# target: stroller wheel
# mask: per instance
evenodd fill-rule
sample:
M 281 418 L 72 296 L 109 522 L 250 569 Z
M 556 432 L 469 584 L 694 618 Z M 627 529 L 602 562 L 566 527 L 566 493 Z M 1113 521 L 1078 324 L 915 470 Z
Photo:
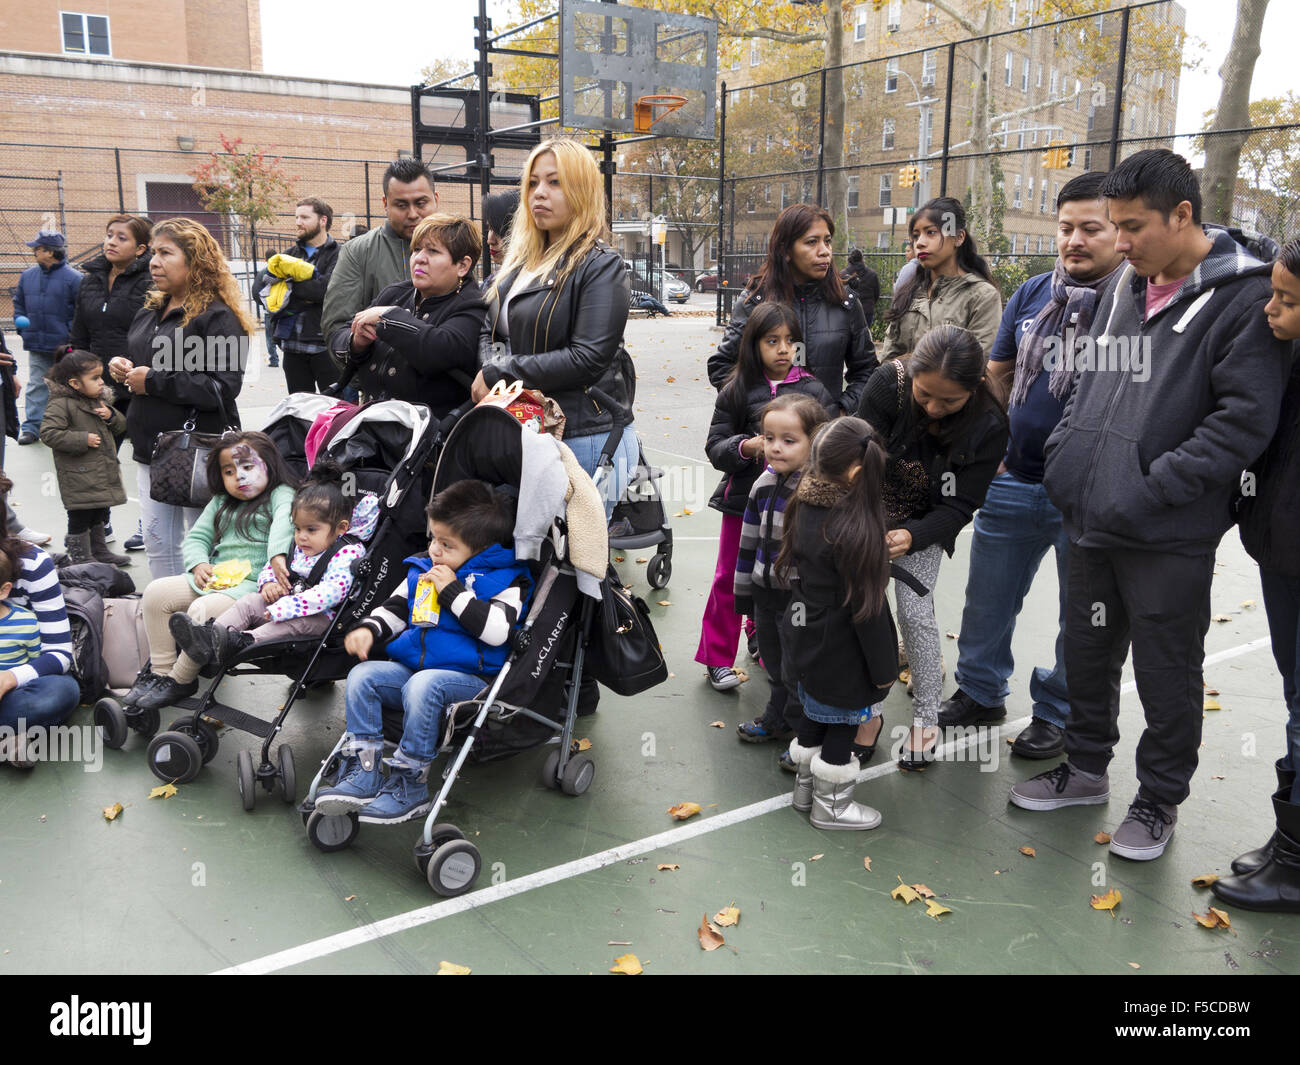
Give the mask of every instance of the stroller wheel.
M 255 790 L 256 781 L 250 752 L 246 749 L 241 749 L 237 756 L 237 785 L 245 811 L 251 811 L 255 808 L 256 798 Z
M 659 589 L 666 587 L 671 578 L 672 570 L 671 559 L 667 554 L 659 553 L 652 558 L 647 566 L 646 576 L 648 582 L 652 588 Z
M 104 698 L 96 702 L 93 709 L 93 720 L 98 729 L 102 744 L 108 749 L 118 749 L 122 747 L 129 733 L 128 721 L 120 703 L 110 698 Z
M 433 890 L 444 897 L 454 897 L 463 894 L 471 889 L 478 877 L 481 866 L 481 858 L 477 847 L 467 840 L 459 839 L 445 843 L 434 852 L 426 870 L 427 881 Z
M 316 848 L 327 853 L 343 849 L 351 845 L 360 833 L 360 825 L 356 811 L 349 811 L 345 814 L 328 815 L 317 810 L 306 816 L 306 831 L 309 839 Z
M 594 762 L 585 755 L 580 754 L 571 758 L 565 767 L 560 782 L 560 788 L 566 794 L 573 796 L 581 795 L 587 791 L 594 777 Z
M 185 784 L 196 778 L 203 764 L 203 752 L 195 737 L 186 732 L 164 731 L 153 737 L 148 746 L 147 755 L 150 769 L 158 779 L 170 783 Z
M 214 728 L 205 722 L 200 722 L 196 731 L 193 725 L 193 719 L 190 714 L 171 721 L 168 727 L 168 731 L 179 732 L 193 736 L 196 740 L 202 754 L 202 764 L 206 765 L 210 763 L 215 756 L 219 746 L 218 734 Z
M 559 749 L 555 749 L 548 753 L 541 770 L 541 781 L 543 785 L 552 790 L 558 790 L 560 786 L 558 775 L 558 767 L 560 755 Z
M 296 773 L 292 748 L 286 744 L 281 744 L 278 751 L 278 774 L 282 787 L 282 798 L 285 803 L 293 804 L 296 796 Z
M 464 834 L 455 826 L 449 823 L 437 823 L 430 829 L 431 844 L 426 845 L 423 840 L 423 835 L 418 839 L 413 849 L 413 855 L 416 866 L 421 875 L 427 877 L 428 867 L 434 852 L 445 843 L 465 839 Z
M 127 718 L 129 727 L 133 728 L 147 739 L 152 738 L 157 733 L 160 722 L 160 711 L 156 708 L 141 709 L 136 708 L 133 716 Z

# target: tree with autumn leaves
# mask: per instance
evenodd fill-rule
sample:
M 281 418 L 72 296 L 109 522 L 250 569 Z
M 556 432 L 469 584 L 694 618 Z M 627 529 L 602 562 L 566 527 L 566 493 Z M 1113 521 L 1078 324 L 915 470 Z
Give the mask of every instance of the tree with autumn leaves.
M 281 166 L 279 157 L 268 156 L 266 149 L 243 149 L 241 138 L 230 138 L 220 134 L 221 152 L 210 152 L 208 160 L 191 172 L 195 188 L 207 209 L 222 216 L 236 218 L 249 236 L 248 256 L 255 272 L 257 261 L 257 225 L 270 223 L 277 217 L 280 207 L 294 195 L 294 180 Z

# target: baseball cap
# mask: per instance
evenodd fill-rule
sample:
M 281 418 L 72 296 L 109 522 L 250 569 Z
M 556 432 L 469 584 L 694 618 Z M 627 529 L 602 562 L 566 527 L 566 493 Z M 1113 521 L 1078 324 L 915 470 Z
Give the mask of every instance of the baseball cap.
M 57 231 L 51 231 L 41 230 L 35 240 L 25 243 L 30 248 L 44 247 L 57 250 L 62 250 L 66 248 L 66 240 L 63 234 Z

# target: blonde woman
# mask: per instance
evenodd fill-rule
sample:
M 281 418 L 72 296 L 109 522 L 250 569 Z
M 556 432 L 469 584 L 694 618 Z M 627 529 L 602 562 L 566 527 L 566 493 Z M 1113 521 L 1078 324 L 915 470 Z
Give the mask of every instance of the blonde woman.
M 607 231 L 607 214 L 601 176 L 589 149 L 573 140 L 557 139 L 541 142 L 528 156 L 521 181 L 520 198 L 504 258 L 487 293 L 487 318 L 480 347 L 480 370 L 471 390 L 476 402 L 498 381 L 518 381 L 555 399 L 566 415 L 565 440 L 587 472 L 592 473 L 616 423 L 624 427 L 613 455 L 615 476 L 606 484 L 606 512 L 622 494 L 637 457 L 637 441 L 631 425 L 635 371 L 622 342 L 631 292 L 622 257 L 601 239 Z
M 236 400 L 242 386 L 250 333 L 256 328 L 242 308 L 239 290 L 219 246 L 204 226 L 184 217 L 162 221 L 153 228 L 149 269 L 155 287 L 133 320 L 127 336 L 126 355 L 113 358 L 108 368 L 114 380 L 127 386 L 132 398 L 125 425 L 137 465 L 137 485 L 148 561 L 153 578 L 182 574 L 181 546 L 187 525 L 197 520 L 200 511 L 154 502 L 150 495 L 150 463 L 154 441 L 160 433 L 181 428 L 193 411 L 198 432 L 219 432 L 238 423 Z

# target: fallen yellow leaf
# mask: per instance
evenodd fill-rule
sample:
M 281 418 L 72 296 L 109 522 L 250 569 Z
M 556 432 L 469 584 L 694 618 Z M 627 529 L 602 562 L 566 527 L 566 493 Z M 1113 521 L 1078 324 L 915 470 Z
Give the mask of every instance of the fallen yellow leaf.
M 586 751 L 592 749 L 592 741 L 588 738 L 583 738 L 578 740 L 577 745 L 577 750 L 580 752 Z
M 1194 887 L 1199 887 L 1203 888 L 1209 886 L 1220 879 L 1219 874 L 1208 874 L 1194 877 L 1191 882 Z
M 636 564 L 646 564 L 649 559 L 643 558 L 638 558 L 634 560 Z
M 102 813 L 106 821 L 113 821 L 124 809 L 123 804 L 119 802 L 110 806 L 103 808 Z
M 666 379 L 666 383 L 675 383 L 676 378 L 672 376 L 668 376 Z
M 174 796 L 178 793 L 178 790 L 173 784 L 169 783 L 153 788 L 149 793 L 148 798 L 168 798 Z
M 1204 699 L 1203 710 L 1208 711 L 1217 711 L 1222 709 L 1221 704 L 1216 699 L 1208 697 Z
M 643 970 L 641 963 L 635 954 L 629 953 L 615 959 L 615 966 L 608 971 L 615 974 L 636 975 L 641 974 Z
M 345 897 L 344 901 L 351 901 L 355 900 L 357 896 L 354 894 Z
M 933 899 L 926 899 L 926 915 L 933 918 L 938 921 L 941 915 L 953 912 L 948 908 L 943 906 Z
M 1112 917 L 1115 917 L 1114 910 L 1122 900 L 1122 894 L 1116 889 L 1112 888 L 1103 896 L 1091 895 L 1090 904 L 1094 909 L 1110 911 Z
M 867 871 L 871 871 L 871 860 L 869 856 L 865 856 L 863 860 L 864 867 Z
M 1036 857 L 1036 852 L 1034 848 L 1027 846 L 1020 846 L 1019 852 L 1030 858 Z
M 725 941 L 722 935 L 709 923 L 707 915 L 702 915 L 702 921 L 697 933 L 701 948 L 706 951 L 712 951 L 723 945 Z
M 683 802 L 674 805 L 667 812 L 675 819 L 680 820 L 684 820 L 701 812 L 701 808 L 699 804 L 692 802 Z
M 665 864 L 667 863 L 657 865 L 657 871 L 676 871 L 681 867 L 677 864 Z
M 725 722 L 718 720 L 716 721 L 710 722 L 708 727 L 725 728 Z
M 810 861 L 815 861 L 819 860 L 824 857 L 824 852 L 813 855 L 810 859 Z
M 716 925 L 723 927 L 737 925 L 740 918 L 740 909 L 736 907 L 733 901 L 729 906 L 724 908 L 714 916 L 713 921 Z
M 436 975 L 470 975 L 472 970 L 468 967 L 442 960 Z
M 1103 845 L 1109 844 L 1111 840 L 1111 834 L 1100 830 L 1094 837 L 1094 842 Z
M 688 508 L 683 508 L 682 512 L 684 516 L 688 516 L 692 515 L 693 511 Z
M 1205 915 L 1193 913 L 1192 915 L 1199 925 L 1209 929 L 1220 928 L 1231 929 L 1230 919 L 1225 912 L 1211 906 Z
M 671 601 L 665 600 L 657 601 L 658 605 L 663 606 L 667 606 L 672 605 Z
M 625 556 L 615 556 L 613 561 L 620 562 L 625 561 Z
M 1219 623 L 1227 622 L 1231 620 L 1231 616 L 1224 614 L 1219 614 L 1212 617 L 1212 621 Z
M 921 897 L 911 886 L 903 883 L 899 876 L 899 885 L 891 891 L 891 897 L 897 899 L 901 899 L 908 905 Z
M 1132 968 L 1136 970 L 1141 968 L 1140 964 L 1135 962 L 1128 962 L 1127 964 Z
M 1256 600 L 1245 600 L 1240 604 L 1242 608 L 1247 609 L 1253 609 L 1256 605 Z

